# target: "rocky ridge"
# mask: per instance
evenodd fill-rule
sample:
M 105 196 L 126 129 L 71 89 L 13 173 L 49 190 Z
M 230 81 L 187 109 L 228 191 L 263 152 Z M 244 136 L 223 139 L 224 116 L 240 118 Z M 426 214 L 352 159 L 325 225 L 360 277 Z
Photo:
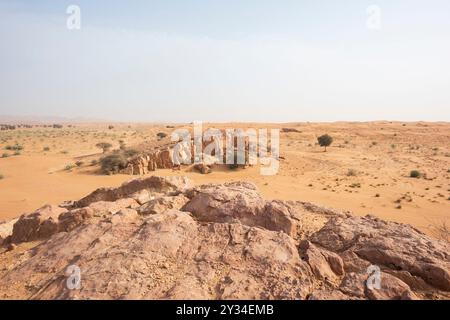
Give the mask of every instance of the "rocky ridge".
M 77 201 L 63 203 L 58 206 L 46 206 L 12 221 L 0 224 L 0 299 L 296 299 L 450 299 L 450 244 L 429 237 L 410 226 L 381 220 L 372 216 L 361 217 L 299 201 L 264 200 L 253 183 L 237 182 L 214 185 L 193 186 L 186 177 L 165 178 L 154 176 L 130 181 L 117 188 L 101 188 Z M 70 265 L 80 269 L 80 288 L 69 289 L 67 282 L 71 276 Z M 380 277 L 379 287 L 366 284 L 375 276 Z

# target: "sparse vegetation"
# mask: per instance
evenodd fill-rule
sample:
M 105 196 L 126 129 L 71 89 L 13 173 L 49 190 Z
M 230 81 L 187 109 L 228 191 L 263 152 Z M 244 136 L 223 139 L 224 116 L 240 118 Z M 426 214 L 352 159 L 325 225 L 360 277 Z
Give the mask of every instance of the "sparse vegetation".
M 348 187 L 353 188 L 361 188 L 361 184 L 359 183 L 353 183 Z
M 24 149 L 25 148 L 21 145 L 17 144 L 13 145 L 8 145 L 3 149 L 7 150 L 14 151 L 19 151 Z
M 2 158 L 6 158 L 10 156 L 8 153 L 3 153 L 2 156 Z
M 109 143 L 105 142 L 101 142 L 96 144 L 96 147 L 102 149 L 103 153 L 105 153 L 111 149 L 112 147 L 113 146 Z
M 330 135 L 326 134 L 323 135 L 317 138 L 319 145 L 325 148 L 324 150 L 326 153 L 326 148 L 332 144 L 333 140 L 333 139 Z
M 410 173 L 410 177 L 413 178 L 418 178 L 422 177 L 422 173 L 420 171 L 416 170 L 412 170 Z
M 77 166 L 73 164 L 67 164 L 64 169 L 64 170 L 69 171 Z
M 43 148 L 43 151 L 48 152 L 46 151 L 50 151 L 50 148 L 47 146 Z
M 100 160 L 102 172 L 106 174 L 113 174 L 117 173 L 121 170 L 126 168 L 128 164 L 128 161 L 125 155 L 118 153 L 117 153 L 105 157 Z
M 157 132 L 157 137 L 160 139 L 162 139 L 168 136 L 167 135 L 167 134 L 163 132 L 159 132 L 158 134 Z
M 2 174 L 0 174 L 0 180 L 4 179 L 4 175 Z
M 442 220 L 442 221 L 435 223 L 431 226 L 437 238 L 447 242 L 450 242 L 450 226 L 448 225 L 446 220 Z
M 347 172 L 347 176 L 356 176 L 357 174 L 356 170 L 352 169 L 349 169 Z

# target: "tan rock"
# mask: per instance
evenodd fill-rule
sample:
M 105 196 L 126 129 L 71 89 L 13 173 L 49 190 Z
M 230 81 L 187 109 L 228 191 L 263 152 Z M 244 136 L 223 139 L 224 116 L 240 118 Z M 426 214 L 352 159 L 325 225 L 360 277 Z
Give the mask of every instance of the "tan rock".
M 138 208 L 138 212 L 142 215 L 155 214 L 162 213 L 170 209 L 179 210 L 190 200 L 182 194 L 177 196 L 169 196 L 159 197 L 146 203 Z
M 58 226 L 58 216 L 62 213 L 67 212 L 66 209 L 51 205 L 47 205 L 30 214 L 23 215 L 14 223 L 11 241 L 14 243 L 26 242 L 35 240 L 48 238 L 53 234 L 57 232 Z

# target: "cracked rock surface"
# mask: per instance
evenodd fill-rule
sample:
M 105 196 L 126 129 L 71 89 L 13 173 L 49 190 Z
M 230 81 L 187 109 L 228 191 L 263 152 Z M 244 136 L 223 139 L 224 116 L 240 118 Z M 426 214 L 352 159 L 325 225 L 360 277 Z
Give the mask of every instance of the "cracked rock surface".
M 389 222 L 373 217 L 355 217 L 350 214 L 300 201 L 265 200 L 253 184 L 246 182 L 235 182 L 218 185 L 211 184 L 193 187 L 191 182 L 183 177 L 152 177 L 133 180 L 117 188 L 101 188 L 77 201 L 64 203 L 59 206 L 46 206 L 16 220 L 0 224 L 0 299 L 450 299 L 450 245 L 427 236 L 408 225 Z M 79 272 L 79 288 L 69 289 L 68 283 L 73 277 L 70 266 L 76 266 Z M 375 277 L 379 278 L 379 286 L 367 285 Z

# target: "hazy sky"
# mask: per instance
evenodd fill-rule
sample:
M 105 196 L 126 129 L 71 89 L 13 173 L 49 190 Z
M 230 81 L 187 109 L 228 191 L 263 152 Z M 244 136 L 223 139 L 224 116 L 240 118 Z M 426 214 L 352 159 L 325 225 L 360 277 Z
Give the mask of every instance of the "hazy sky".
M 347 120 L 417 120 L 450 121 L 450 0 L 345 0 L 292 0 L 220 0 L 132 1 L 80 0 L 0 1 L 0 114 L 81 117 L 129 121 L 324 121 Z M 68 30 L 66 8 L 73 3 L 81 8 L 81 30 Z M 367 27 L 369 5 L 377 5 L 381 10 L 380 29 L 376 30 Z

